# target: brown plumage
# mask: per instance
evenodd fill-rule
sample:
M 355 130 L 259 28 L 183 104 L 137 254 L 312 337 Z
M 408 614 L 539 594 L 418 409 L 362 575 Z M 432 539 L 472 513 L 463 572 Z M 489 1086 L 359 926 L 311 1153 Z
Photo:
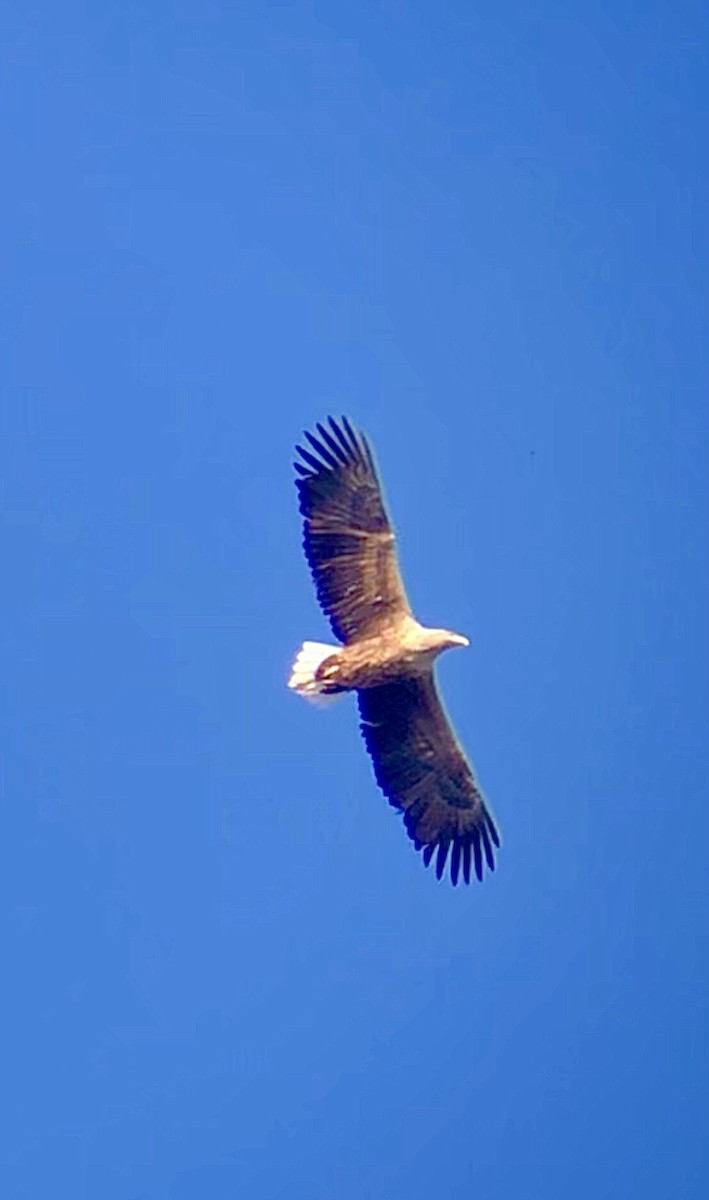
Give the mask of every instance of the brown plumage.
M 494 847 L 499 847 L 499 837 L 471 768 L 457 742 L 436 689 L 433 664 L 438 652 L 456 645 L 467 645 L 467 639 L 448 630 L 423 628 L 413 617 L 398 569 L 395 540 L 367 439 L 344 418 L 317 425 L 317 436 L 305 433 L 309 447 L 296 447 L 303 462 L 295 462 L 301 513 L 304 518 L 304 547 L 321 607 L 342 647 L 305 642 L 295 660 L 288 686 L 315 702 L 352 689 L 357 692 L 362 734 L 373 762 L 377 782 L 393 807 L 402 812 L 407 832 L 427 865 L 435 858 L 436 875 L 441 878 L 448 860 L 452 884 L 470 880 L 472 867 L 480 880 L 484 864 L 494 870 Z

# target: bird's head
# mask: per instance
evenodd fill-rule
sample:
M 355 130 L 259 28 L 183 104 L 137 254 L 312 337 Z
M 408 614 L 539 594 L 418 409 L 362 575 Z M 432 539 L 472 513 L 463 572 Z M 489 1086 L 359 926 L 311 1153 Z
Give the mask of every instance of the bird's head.
M 470 643 L 468 638 L 464 635 L 449 631 L 446 631 L 446 639 L 443 647 L 444 649 L 456 647 L 468 647 Z
M 469 644 L 469 639 L 463 635 L 443 629 L 426 630 L 427 636 L 428 647 L 438 653 L 446 649 L 456 647 L 467 647 Z

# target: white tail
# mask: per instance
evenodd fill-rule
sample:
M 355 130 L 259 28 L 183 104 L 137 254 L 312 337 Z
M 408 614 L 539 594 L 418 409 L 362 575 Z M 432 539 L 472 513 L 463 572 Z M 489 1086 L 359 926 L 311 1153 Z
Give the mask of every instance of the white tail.
M 318 668 L 323 661 L 338 651 L 338 647 L 316 642 L 305 641 L 300 648 L 293 663 L 288 683 L 288 687 L 312 702 L 318 704 L 326 704 L 337 699 L 338 693 L 329 695 L 322 692 L 323 685 L 315 677 Z

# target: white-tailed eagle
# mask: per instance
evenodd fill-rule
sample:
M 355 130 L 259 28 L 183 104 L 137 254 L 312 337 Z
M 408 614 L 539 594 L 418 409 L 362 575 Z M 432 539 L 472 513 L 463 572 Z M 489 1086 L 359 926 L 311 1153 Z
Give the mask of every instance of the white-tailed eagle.
M 469 764 L 456 739 L 437 692 L 433 660 L 445 648 L 468 645 L 467 638 L 447 630 L 422 627 L 413 617 L 398 569 L 394 534 L 386 511 L 374 461 L 367 439 L 344 418 L 317 425 L 317 436 L 305 433 L 310 448 L 296 447 L 302 462 L 295 462 L 300 509 L 304 519 L 304 547 L 321 606 L 342 646 L 304 642 L 294 661 L 288 686 L 312 701 L 356 690 L 364 740 L 373 762 L 377 782 L 393 807 L 402 812 L 406 830 L 427 866 L 434 860 L 439 880 L 449 860 L 451 883 L 471 879 L 471 866 L 482 880 L 484 862 L 494 870 L 494 848 L 500 845 L 497 830 Z

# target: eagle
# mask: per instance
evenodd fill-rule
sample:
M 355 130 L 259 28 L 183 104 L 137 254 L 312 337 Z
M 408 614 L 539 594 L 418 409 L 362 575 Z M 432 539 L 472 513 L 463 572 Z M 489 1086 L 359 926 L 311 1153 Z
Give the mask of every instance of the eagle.
M 395 539 L 370 445 L 365 435 L 346 419 L 316 424 L 317 433 L 305 432 L 308 446 L 295 446 L 300 459 L 294 463 L 300 511 L 303 518 L 303 545 L 320 604 L 340 645 L 304 641 L 295 658 L 287 687 L 316 704 L 351 690 L 356 693 L 362 732 L 378 785 L 394 809 L 402 813 L 405 828 L 427 867 L 434 861 L 437 878 L 442 879 L 448 862 L 451 884 L 471 880 L 471 867 L 481 881 L 485 863 L 492 872 L 501 839 L 467 758 L 457 741 L 439 695 L 434 674 L 434 660 L 445 649 L 470 644 L 465 636 L 445 629 L 424 627 L 414 618 L 399 572 Z

